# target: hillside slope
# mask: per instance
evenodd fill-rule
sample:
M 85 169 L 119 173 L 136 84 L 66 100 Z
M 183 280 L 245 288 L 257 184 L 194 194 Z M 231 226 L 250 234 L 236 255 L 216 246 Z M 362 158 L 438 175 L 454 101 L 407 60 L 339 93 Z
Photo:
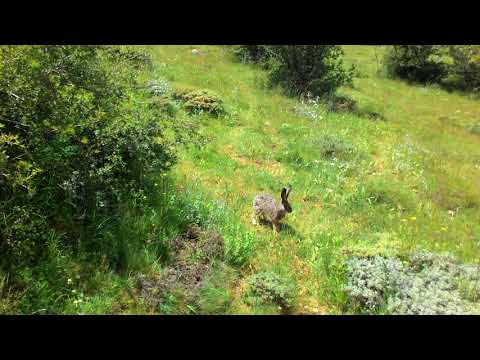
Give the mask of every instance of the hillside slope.
M 358 114 L 327 112 L 322 105 L 302 105 L 299 101 L 282 96 L 280 89 L 266 89 L 264 72 L 252 66 L 236 63 L 225 48 L 213 46 L 198 46 L 204 56 L 192 55 L 190 46 L 158 46 L 151 49 L 156 62 L 158 76 L 166 78 L 176 87 L 190 87 L 214 90 L 225 101 L 227 116 L 217 118 L 199 117 L 203 133 L 211 140 L 202 150 L 185 150 L 175 171 L 180 182 L 203 191 L 212 199 L 221 200 L 230 208 L 244 225 L 256 233 L 256 251 L 244 275 L 264 271 L 274 271 L 296 282 L 299 298 L 293 313 L 344 313 L 345 296 L 341 290 L 343 261 L 348 254 L 396 254 L 407 253 L 419 247 L 439 252 L 448 251 L 465 261 L 476 261 L 480 253 L 480 136 L 471 130 L 480 120 L 480 106 L 478 100 L 432 87 L 413 86 L 377 75 L 377 58 L 382 50 L 369 46 L 346 46 L 346 61 L 357 64 L 360 76 L 352 88 L 340 89 L 358 102 Z M 251 202 L 256 193 L 267 192 L 279 197 L 279 189 L 288 183 L 293 187 L 291 200 L 294 211 L 284 221 L 286 226 L 277 239 L 269 228 L 251 225 Z M 236 298 L 229 309 L 230 313 L 278 313 L 276 309 L 262 309 L 249 306 L 241 299 L 245 283 L 241 281 L 231 285 Z

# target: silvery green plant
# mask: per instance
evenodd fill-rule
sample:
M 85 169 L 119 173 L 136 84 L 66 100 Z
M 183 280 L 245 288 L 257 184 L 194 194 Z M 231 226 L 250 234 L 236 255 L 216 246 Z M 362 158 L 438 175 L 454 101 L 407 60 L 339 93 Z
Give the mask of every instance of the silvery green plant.
M 392 258 L 386 258 L 379 256 L 375 256 L 370 258 L 353 257 L 347 261 L 347 283 L 345 290 L 353 302 L 368 311 L 374 311 L 385 305 L 385 297 L 386 293 L 393 290 L 394 284 L 391 278 L 396 278 L 403 270 L 403 264 L 398 259 Z
M 369 312 L 374 312 L 382 310 L 392 314 L 413 314 L 432 315 L 455 314 L 468 314 L 473 312 L 480 297 L 480 266 L 460 264 L 449 254 L 441 255 L 422 250 L 411 255 L 409 259 L 402 262 L 399 258 L 376 256 L 365 258 L 353 257 L 347 261 L 347 284 L 344 289 L 349 296 L 352 303 Z
M 253 303 L 274 304 L 278 305 L 285 309 L 287 309 L 293 305 L 294 297 L 294 286 L 292 282 L 285 278 L 273 272 L 267 271 L 251 275 L 247 280 L 249 287 L 249 302 Z

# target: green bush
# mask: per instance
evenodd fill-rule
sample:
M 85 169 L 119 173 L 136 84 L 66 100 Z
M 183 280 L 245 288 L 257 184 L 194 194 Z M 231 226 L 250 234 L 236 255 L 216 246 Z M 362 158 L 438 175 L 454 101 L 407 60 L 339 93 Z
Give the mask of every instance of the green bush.
M 246 45 L 243 48 L 244 53 L 248 54 L 251 60 L 262 64 L 269 69 L 269 78 L 272 85 L 279 85 L 283 87 L 288 94 L 296 96 L 310 94 L 314 96 L 322 96 L 334 93 L 337 88 L 344 85 L 351 85 L 354 73 L 354 67 L 348 70 L 344 68 L 342 59 L 343 51 L 341 47 L 337 45 Z
M 432 45 L 395 45 L 388 50 L 384 59 L 385 68 L 387 73 L 390 77 L 396 77 L 412 81 L 424 83 L 439 82 L 446 75 L 448 70 L 442 58 L 444 47 Z
M 237 59 L 241 60 L 243 62 L 249 62 L 262 63 L 267 66 L 267 62 L 271 55 L 269 45 L 242 45 L 234 48 L 234 53 Z
M 396 77 L 412 81 L 423 83 L 437 83 L 448 87 L 471 91 L 478 91 L 480 87 L 480 45 L 398 45 L 391 48 L 386 54 L 384 60 L 385 67 L 387 74 L 391 77 Z
M 449 54 L 452 59 L 452 64 L 450 67 L 450 72 L 456 81 L 459 88 L 476 91 L 480 90 L 480 45 L 457 45 L 455 46 L 449 46 Z
M 19 210 L 23 213 L 22 220 L 9 220 L 1 229 L 0 251 L 9 251 L 8 263 L 18 256 L 18 260 L 35 248 L 40 249 L 44 236 L 39 236 L 42 228 L 46 235 L 52 228 L 68 233 L 73 227 L 87 223 L 94 215 L 111 214 L 123 199 L 139 193 L 142 189 L 149 174 L 167 171 L 175 161 L 175 144 L 181 140 L 182 123 L 171 119 L 149 105 L 143 93 L 137 90 L 139 76 L 149 71 L 149 59 L 146 53 L 127 47 L 89 46 L 2 46 L 0 50 L 0 180 L 0 204 L 5 219 L 12 219 Z M 17 226 L 13 235 L 11 226 Z

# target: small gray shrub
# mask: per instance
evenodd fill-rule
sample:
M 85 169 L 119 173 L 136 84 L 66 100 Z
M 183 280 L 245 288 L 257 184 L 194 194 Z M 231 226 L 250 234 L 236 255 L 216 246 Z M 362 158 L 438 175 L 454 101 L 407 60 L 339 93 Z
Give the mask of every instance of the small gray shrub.
M 315 147 L 319 150 L 322 157 L 327 159 L 334 158 L 341 159 L 346 160 L 344 159 L 350 158 L 355 155 L 356 150 L 353 144 L 341 138 L 334 136 L 329 135 L 325 135 L 313 141 Z
M 248 278 L 247 282 L 249 286 L 249 298 L 250 302 L 253 302 L 267 304 L 275 304 L 281 306 L 284 310 L 293 307 L 294 295 L 294 285 L 288 280 L 272 272 L 263 272 L 252 275 Z
M 480 297 L 480 266 L 460 264 L 451 256 L 435 254 L 425 251 L 415 252 L 406 262 L 394 257 L 375 256 L 366 258 L 352 257 L 347 262 L 347 283 L 344 289 L 353 304 L 368 312 L 384 311 L 393 314 L 423 314 L 433 315 L 456 314 L 467 314 L 471 313 Z

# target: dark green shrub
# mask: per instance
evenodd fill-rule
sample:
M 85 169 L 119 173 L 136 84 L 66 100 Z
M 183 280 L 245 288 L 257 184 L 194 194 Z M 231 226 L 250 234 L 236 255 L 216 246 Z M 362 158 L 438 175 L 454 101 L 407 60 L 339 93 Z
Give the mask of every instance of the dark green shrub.
M 259 63 L 267 66 L 268 64 L 267 62 L 271 55 L 270 49 L 268 45 L 242 45 L 234 48 L 234 53 L 237 59 L 241 60 L 243 62 L 250 62 Z
M 294 95 L 311 94 L 314 96 L 322 96 L 333 93 L 338 87 L 351 84 L 353 76 L 354 69 L 347 70 L 344 68 L 342 59 L 343 51 L 341 47 L 336 45 L 284 45 L 280 46 L 270 46 L 272 54 L 271 61 L 270 79 L 273 84 L 279 84 L 286 90 L 288 94 Z
M 388 50 L 384 59 L 385 68 L 387 73 L 390 77 L 396 77 L 410 81 L 425 83 L 440 82 L 447 73 L 447 69 L 446 64 L 442 61 L 442 57 L 444 48 L 442 46 L 428 45 L 395 45 Z
M 458 88 L 459 87 L 466 90 L 480 91 L 480 45 L 455 45 L 453 46 L 449 46 L 449 54 L 452 59 L 452 64 L 449 69 L 451 74 L 456 80 Z
M 392 47 L 385 55 L 384 62 L 386 71 L 389 76 L 422 83 L 438 83 L 449 88 L 476 91 L 480 88 L 480 46 L 476 45 L 398 45 Z
M 29 216 L 25 215 L 24 229 L 17 229 L 17 233 L 28 237 L 32 224 L 30 220 L 42 214 L 42 225 L 35 221 L 36 234 L 39 227 L 61 229 L 68 233 L 72 227 L 87 222 L 93 215 L 110 214 L 124 198 L 133 196 L 141 191 L 149 174 L 165 171 L 175 162 L 174 145 L 182 139 L 183 123 L 162 115 L 162 111 L 150 106 L 139 89 L 137 77 L 150 69 L 147 54 L 128 47 L 84 46 L 2 46 L 0 50 L 0 167 L 0 206 L 9 219 L 17 209 L 28 209 Z M 6 238 L 13 239 L 7 227 L 2 228 L 0 236 L 4 245 Z M 31 241 L 35 242 L 35 247 L 41 248 L 41 236 L 32 236 Z M 30 244 L 23 250 L 17 249 L 15 254 L 29 253 Z M 16 239 L 15 244 L 30 242 Z
M 36 209 L 26 206 L 13 206 L 10 208 L 5 208 L 0 211 L 0 215 L 3 219 L 0 223 L 0 253 L 5 261 L 7 258 L 9 263 L 14 265 L 22 261 L 30 263 L 36 258 L 45 252 L 45 245 L 50 234 L 49 233 L 45 216 Z M 1 265 L 5 267 L 7 261 Z
M 314 96 L 322 96 L 333 93 L 338 87 L 351 84 L 354 73 L 354 68 L 347 70 L 344 68 L 342 59 L 343 51 L 341 47 L 336 45 L 244 45 L 241 50 L 250 60 L 261 64 L 265 67 L 269 69 L 269 78 L 272 85 L 280 85 L 285 89 L 288 94 L 296 96 L 310 94 Z

